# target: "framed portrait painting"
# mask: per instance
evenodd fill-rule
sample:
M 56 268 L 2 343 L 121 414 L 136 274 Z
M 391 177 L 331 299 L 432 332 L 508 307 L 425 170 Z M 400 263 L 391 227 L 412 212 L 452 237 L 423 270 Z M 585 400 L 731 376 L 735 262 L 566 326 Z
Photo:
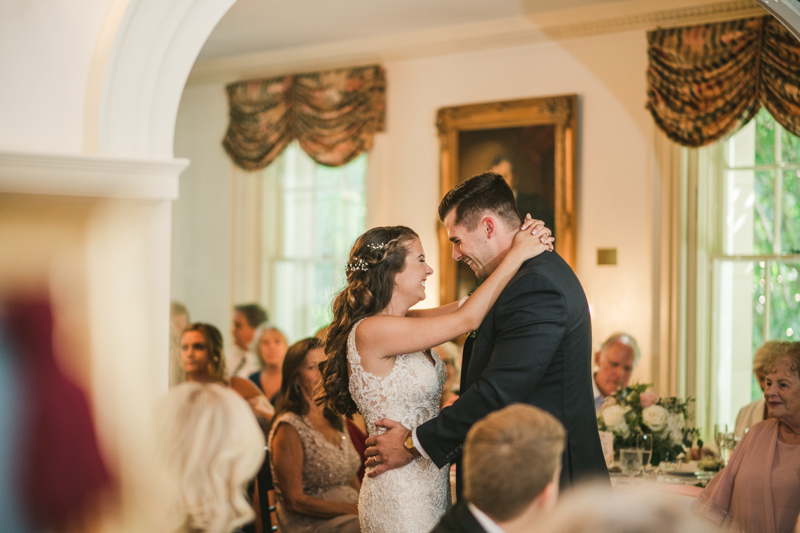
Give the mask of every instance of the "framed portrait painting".
M 513 190 L 521 217 L 528 213 L 534 218 L 543 220 L 554 232 L 556 251 L 575 269 L 576 261 L 575 173 L 576 161 L 576 127 L 577 95 L 549 97 L 475 104 L 439 109 L 437 118 L 440 146 L 442 196 L 459 183 L 475 175 L 492 171 L 504 177 Z M 440 298 L 443 303 L 454 301 L 466 295 L 477 284 L 474 274 L 466 264 L 452 260 L 452 246 L 443 227 L 440 223 Z

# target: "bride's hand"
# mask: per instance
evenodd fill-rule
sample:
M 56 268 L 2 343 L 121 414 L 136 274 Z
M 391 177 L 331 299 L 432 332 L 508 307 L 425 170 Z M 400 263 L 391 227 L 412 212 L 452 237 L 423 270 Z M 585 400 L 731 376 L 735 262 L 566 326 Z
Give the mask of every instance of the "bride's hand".
M 545 226 L 543 221 L 532 219 L 528 213 L 520 229 L 514 237 L 511 249 L 526 259 L 536 256 L 547 250 L 552 252 L 554 239 L 551 230 Z

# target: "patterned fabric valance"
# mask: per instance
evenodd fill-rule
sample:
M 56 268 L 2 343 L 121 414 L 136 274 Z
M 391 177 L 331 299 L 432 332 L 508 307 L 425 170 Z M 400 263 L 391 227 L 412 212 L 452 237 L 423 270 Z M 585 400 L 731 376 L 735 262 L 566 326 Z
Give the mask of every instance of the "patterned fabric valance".
M 265 167 L 278 157 L 288 144 L 296 138 L 305 152 L 317 162 L 329 166 L 342 166 L 372 146 L 374 133 L 383 130 L 385 111 L 385 74 L 380 66 L 371 66 L 233 83 L 227 86 L 230 109 L 230 124 L 222 145 L 236 164 L 246 170 L 258 170 Z
M 734 132 L 749 121 L 763 105 L 782 126 L 795 135 L 800 135 L 800 42 L 772 16 L 648 32 L 648 107 L 658 127 L 675 142 L 690 147 L 704 146 Z

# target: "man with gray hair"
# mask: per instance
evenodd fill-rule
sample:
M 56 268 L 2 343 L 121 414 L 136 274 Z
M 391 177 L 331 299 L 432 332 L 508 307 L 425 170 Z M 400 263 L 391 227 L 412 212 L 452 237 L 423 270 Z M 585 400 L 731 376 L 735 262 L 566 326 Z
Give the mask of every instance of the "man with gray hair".
M 600 410 L 607 396 L 611 396 L 621 387 L 627 387 L 633 370 L 641 359 L 641 352 L 635 339 L 629 334 L 622 332 L 616 332 L 604 341 L 599 350 L 595 355 L 595 362 L 597 369 L 592 383 L 596 410 Z
M 555 503 L 558 495 L 562 453 L 565 445 L 566 433 L 561 423 L 546 411 L 530 405 L 517 403 L 491 413 L 474 424 L 467 434 L 463 450 L 464 499 L 445 515 L 432 533 L 514 533 L 530 530 Z

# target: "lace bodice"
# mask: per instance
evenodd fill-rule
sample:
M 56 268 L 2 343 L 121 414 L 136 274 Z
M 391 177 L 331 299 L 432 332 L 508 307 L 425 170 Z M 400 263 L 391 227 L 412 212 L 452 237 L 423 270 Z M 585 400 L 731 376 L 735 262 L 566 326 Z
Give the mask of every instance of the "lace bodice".
M 349 388 L 352 397 L 365 420 L 370 435 L 383 432 L 382 428 L 376 432 L 375 422 L 384 418 L 400 422 L 407 428 L 412 429 L 438 415 L 442 390 L 446 377 L 446 372 L 443 362 L 433 353 L 434 364 L 421 352 L 397 356 L 391 373 L 384 377 L 373 375 L 363 369 L 355 342 L 355 332 L 361 320 L 353 326 L 348 338 L 347 355 L 351 373 Z
M 361 321 L 353 326 L 348 338 L 347 355 L 350 368 L 349 392 L 365 420 L 370 435 L 384 433 L 384 429 L 375 427 L 375 422 L 387 418 L 401 423 L 407 428 L 412 429 L 438 415 L 442 388 L 447 377 L 444 363 L 433 353 L 434 365 L 422 351 L 396 356 L 394 366 L 390 374 L 384 377 L 376 376 L 364 370 L 355 342 L 355 332 Z M 448 467 L 439 469 L 431 460 L 419 457 L 404 467 L 389 471 L 375 478 L 364 476 L 359 505 L 359 515 L 363 533 L 418 533 L 432 530 L 448 508 L 450 500 Z
M 338 446 L 332 444 L 303 417 L 287 411 L 274 420 L 268 443 L 270 450 L 275 432 L 281 424 L 290 424 L 297 432 L 303 445 L 303 457 L 302 476 L 304 493 L 314 497 L 332 501 L 355 502 L 358 498 L 358 493 L 350 484 L 360 467 L 361 461 L 346 432 L 341 432 L 341 440 Z M 280 488 L 276 482 L 277 510 L 279 525 L 282 531 L 301 532 L 314 532 L 318 526 L 327 520 L 305 515 L 290 513 L 284 507 Z M 270 466 L 275 477 L 273 457 L 270 453 Z

